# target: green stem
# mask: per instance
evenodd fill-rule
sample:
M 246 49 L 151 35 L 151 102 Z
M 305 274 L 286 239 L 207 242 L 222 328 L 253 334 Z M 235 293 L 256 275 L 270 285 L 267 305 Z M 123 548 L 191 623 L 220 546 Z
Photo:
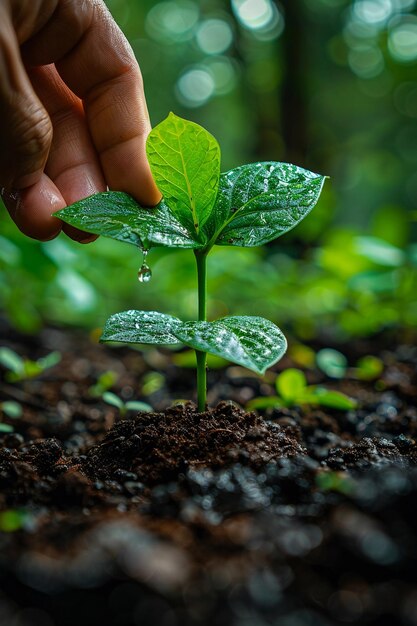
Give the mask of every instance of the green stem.
M 198 321 L 207 321 L 207 251 L 200 251 L 196 250 L 195 254 L 197 266 L 198 294 Z M 197 383 L 198 405 L 198 410 L 201 412 L 205 411 L 206 407 L 207 382 L 206 365 L 206 361 L 207 353 L 196 350 L 197 368 Z

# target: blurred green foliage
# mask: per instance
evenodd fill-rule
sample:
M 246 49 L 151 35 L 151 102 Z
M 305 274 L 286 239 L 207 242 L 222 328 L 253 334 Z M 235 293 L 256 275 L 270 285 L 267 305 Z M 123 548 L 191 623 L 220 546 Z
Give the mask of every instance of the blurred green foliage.
M 208 128 L 221 141 L 223 170 L 254 160 L 286 160 L 332 176 L 319 205 L 297 230 L 264 249 L 217 249 L 209 262 L 210 315 L 261 314 L 308 341 L 318 333 L 339 339 L 373 333 L 390 326 L 415 326 L 417 319 L 417 246 L 415 240 L 417 183 L 417 17 L 415 0 L 295 0 L 280 3 L 269 0 L 163 0 L 108 0 L 109 7 L 130 41 L 142 68 L 152 123 L 157 124 L 171 110 Z M 0 210 L 0 305 L 16 327 L 35 333 L 45 321 L 65 325 L 100 326 L 111 313 L 124 308 L 155 309 L 187 318 L 195 316 L 193 255 L 188 252 L 152 251 L 148 258 L 155 277 L 146 287 L 137 283 L 136 274 L 142 258 L 135 251 L 103 238 L 88 247 L 75 244 L 63 236 L 54 241 L 40 244 L 23 237 Z

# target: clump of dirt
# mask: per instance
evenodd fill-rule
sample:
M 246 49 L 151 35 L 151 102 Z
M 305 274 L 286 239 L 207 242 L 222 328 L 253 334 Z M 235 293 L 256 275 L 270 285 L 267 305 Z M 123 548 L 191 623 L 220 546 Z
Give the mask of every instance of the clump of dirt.
M 417 463 L 417 447 L 414 440 L 407 438 L 403 435 L 399 435 L 392 440 L 383 437 L 375 438 L 365 437 L 357 443 L 351 445 L 345 448 L 336 448 L 330 451 L 326 463 L 331 468 L 335 470 L 364 470 L 383 466 L 394 463 L 398 466 L 408 467 Z
M 140 480 L 148 484 L 174 479 L 189 468 L 199 468 L 203 467 L 220 468 L 239 462 L 255 469 L 279 458 L 305 453 L 299 442 L 296 431 L 264 420 L 253 412 L 247 413 L 231 403 L 221 402 L 215 408 L 200 414 L 192 403 L 171 408 L 162 413 L 141 413 L 134 419 L 118 423 L 111 429 L 102 442 L 89 450 L 83 462 L 83 469 L 90 478 L 112 480 L 122 471 L 134 472 Z

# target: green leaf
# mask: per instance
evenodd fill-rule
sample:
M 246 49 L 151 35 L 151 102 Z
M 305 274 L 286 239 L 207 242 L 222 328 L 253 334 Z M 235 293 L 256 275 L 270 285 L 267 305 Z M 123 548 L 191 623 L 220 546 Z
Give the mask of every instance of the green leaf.
M 340 379 L 344 377 L 346 373 L 348 364 L 346 357 L 339 351 L 329 348 L 324 348 L 319 351 L 316 356 L 316 361 L 318 366 L 328 377 Z
M 105 325 L 101 341 L 111 341 L 165 345 L 182 343 L 197 350 L 204 351 L 241 365 L 261 374 L 284 355 L 287 345 L 286 340 L 280 329 L 271 322 L 259 317 L 228 317 L 212 322 L 202 322 L 198 321 L 184 322 L 172 316 L 152 311 L 128 311 L 111 316 Z
M 61 361 L 61 354 L 57 351 L 53 351 L 46 356 L 42 358 L 40 358 L 37 362 L 42 371 L 55 366 L 56 365 Z
M 73 204 L 55 213 L 56 217 L 69 224 L 85 231 L 135 245 L 141 249 L 153 246 L 167 246 L 175 248 L 197 248 L 202 246 L 196 239 L 194 230 L 188 231 L 175 217 L 163 200 L 156 208 L 143 208 L 128 194 L 116 191 L 111 191 L 96 194 Z
M 6 347 L 2 347 L 4 348 L 0 348 L 0 364 L 7 369 L 14 373 L 18 375 L 24 375 L 24 360 L 16 353 L 12 350 Z
M 271 322 L 260 317 L 238 316 L 224 318 L 213 322 L 185 322 L 175 329 L 175 335 L 185 344 L 195 349 L 216 355 L 248 368 L 260 374 L 264 373 L 266 369 L 279 360 L 285 352 L 287 347 L 286 339 L 280 329 Z
M 314 389 L 312 399 L 314 398 L 314 403 L 323 406 L 340 410 L 348 410 L 356 408 L 358 405 L 357 401 L 340 392 L 326 389 L 324 388 L 318 387 Z
M 169 207 L 181 224 L 186 227 L 189 232 L 200 234 L 211 213 L 216 200 L 220 171 L 220 148 L 214 137 L 200 126 L 170 113 L 168 117 L 151 131 L 147 141 L 147 155 L 155 181 Z
M 26 379 L 35 378 L 43 372 L 43 369 L 39 362 L 27 359 L 24 359 L 24 373 L 20 377 L 20 379 Z
M 354 492 L 356 485 L 355 481 L 349 476 L 341 472 L 325 471 L 320 471 L 316 476 L 315 482 L 318 488 L 323 491 L 334 491 L 349 495 Z
M 0 404 L 0 408 L 4 414 L 8 416 L 9 418 L 16 419 L 22 416 L 23 412 L 22 406 L 18 402 L 12 401 L 5 401 Z
M 103 393 L 102 398 L 106 403 L 119 409 L 124 409 L 125 406 L 123 401 L 115 394 L 111 392 L 107 391 Z
M 179 319 L 172 316 L 152 311 L 139 311 L 132 310 L 120 313 L 112 316 L 108 319 L 104 327 L 100 341 L 105 342 L 110 341 L 114 341 L 126 343 L 138 343 L 162 345 L 178 344 L 180 341 L 174 333 L 174 330 L 179 327 L 182 323 Z
M 247 403 L 245 407 L 249 410 L 257 409 L 255 410 L 264 410 L 270 408 L 282 408 L 284 405 L 282 399 L 276 396 L 265 396 L 263 397 L 258 397 L 254 398 Z
M 399 267 L 405 263 L 406 255 L 403 250 L 380 238 L 371 236 L 360 236 L 355 238 L 356 249 L 362 256 L 379 265 L 389 267 Z
M 281 373 L 277 378 L 276 383 L 276 388 L 279 394 L 286 403 L 292 404 L 299 400 L 306 388 L 306 379 L 304 373 L 300 370 L 293 368 L 289 368 Z
M 89 394 L 94 397 L 98 397 L 102 396 L 104 392 L 109 390 L 117 381 L 118 377 L 117 373 L 111 370 L 109 370 L 102 373 L 98 378 L 96 384 L 92 385 L 89 389 Z
M 273 240 L 292 229 L 308 214 L 317 203 L 326 177 L 290 164 L 274 162 L 265 162 L 241 166 L 221 175 L 217 200 L 208 228 L 217 245 L 258 246 Z
M 153 411 L 152 407 L 148 404 L 144 402 L 140 401 L 128 401 L 125 405 L 126 409 L 132 411 L 148 412 L 152 412 Z
M 356 364 L 356 369 L 354 370 L 356 377 L 360 380 L 370 381 L 376 379 L 382 374 L 384 367 L 382 360 L 377 357 L 371 355 L 367 355 L 359 359 Z
M 22 511 L 15 509 L 9 509 L 1 512 L 0 515 L 0 531 L 8 533 L 14 532 L 19 530 L 24 527 L 25 523 L 29 516 L 29 515 L 26 511 Z
M 2 423 L 0 423 L 0 433 L 8 434 L 14 431 L 14 427 L 8 424 Z

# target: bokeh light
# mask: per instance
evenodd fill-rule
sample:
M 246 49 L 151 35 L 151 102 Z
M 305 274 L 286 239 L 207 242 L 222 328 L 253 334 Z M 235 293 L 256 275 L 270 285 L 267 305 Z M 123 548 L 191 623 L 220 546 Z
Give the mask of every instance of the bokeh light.
M 194 66 L 188 68 L 180 77 L 176 86 L 176 93 L 179 100 L 183 105 L 192 108 L 204 105 L 213 95 L 215 91 L 215 82 L 211 73 L 203 66 Z
M 271 25 L 275 14 L 274 9 L 274 5 L 268 0 L 232 0 L 232 7 L 240 23 L 246 28 L 255 30 L 264 29 Z
M 407 15 L 392 21 L 394 22 L 390 25 L 390 29 L 388 39 L 388 49 L 395 60 L 402 62 L 412 62 L 417 60 L 417 17 L 411 15 Z
M 214 81 L 216 95 L 224 95 L 231 92 L 237 86 L 238 72 L 237 64 L 230 59 L 224 56 L 213 56 L 207 60 L 207 67 L 209 70 Z
M 354 73 L 360 77 L 366 79 L 375 77 L 383 71 L 384 67 L 384 60 L 382 52 L 377 46 L 362 44 L 361 46 L 357 46 L 349 52 L 348 58 L 349 62 L 349 65 Z
M 175 2 L 173 1 L 162 2 L 155 5 L 149 12 L 146 18 L 146 29 L 149 35 L 156 40 L 162 43 L 170 43 L 186 41 L 192 38 L 194 34 L 194 29 L 198 21 L 199 15 L 198 6 L 190 0 L 180 0 Z
M 196 38 L 198 45 L 203 52 L 208 55 L 215 54 L 221 54 L 227 50 L 231 45 L 233 41 L 233 33 L 231 27 L 225 20 L 217 19 L 209 19 L 202 22 L 197 31 Z
M 386 23 L 393 11 L 393 5 L 391 0 L 358 0 L 354 6 L 354 15 L 360 20 L 366 23 L 380 25 Z

